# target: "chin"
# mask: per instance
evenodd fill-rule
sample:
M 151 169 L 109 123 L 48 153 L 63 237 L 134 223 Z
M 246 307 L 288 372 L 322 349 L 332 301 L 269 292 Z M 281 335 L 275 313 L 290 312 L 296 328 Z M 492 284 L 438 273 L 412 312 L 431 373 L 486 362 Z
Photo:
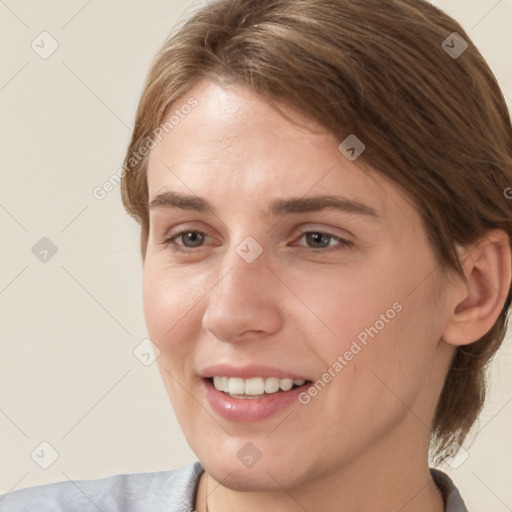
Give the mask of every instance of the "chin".
M 204 466 L 206 471 L 218 482 L 221 482 L 224 487 L 241 492 L 256 492 L 275 491 L 282 490 L 283 487 L 294 487 L 294 476 L 289 472 L 283 473 L 282 469 L 271 464 L 267 467 L 260 461 L 257 465 L 251 468 L 246 468 L 241 465 L 225 464 L 220 465 L 213 463 Z
M 248 461 L 246 466 L 243 460 L 243 455 L 238 450 L 233 453 L 229 450 L 210 453 L 203 453 L 199 459 L 208 474 L 225 487 L 242 492 L 254 492 L 279 491 L 283 488 L 293 488 L 307 483 L 314 471 L 304 459 L 304 455 L 294 449 L 293 460 L 286 456 L 282 449 L 276 451 L 264 449 L 261 458 L 251 465 Z

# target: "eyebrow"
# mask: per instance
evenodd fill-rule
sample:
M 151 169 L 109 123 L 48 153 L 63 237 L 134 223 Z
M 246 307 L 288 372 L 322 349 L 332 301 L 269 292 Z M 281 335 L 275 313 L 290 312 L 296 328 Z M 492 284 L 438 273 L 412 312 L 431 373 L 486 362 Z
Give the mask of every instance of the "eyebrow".
M 377 220 L 381 218 L 380 214 L 373 208 L 359 201 L 332 195 L 323 195 L 319 196 L 280 199 L 274 200 L 268 207 L 267 214 L 278 215 L 282 214 L 315 212 L 325 210 L 334 210 L 366 216 Z M 166 191 L 155 196 L 150 202 L 149 206 L 150 210 L 162 208 L 177 208 L 196 211 L 200 213 L 209 213 L 214 214 L 215 210 L 211 204 L 205 199 L 194 195 L 187 195 L 171 191 Z

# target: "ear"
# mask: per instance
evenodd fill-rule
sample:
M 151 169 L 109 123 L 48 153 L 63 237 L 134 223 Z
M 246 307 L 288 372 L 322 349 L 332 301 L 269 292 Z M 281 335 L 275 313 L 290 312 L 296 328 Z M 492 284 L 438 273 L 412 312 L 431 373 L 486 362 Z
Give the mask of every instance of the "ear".
M 443 338 L 446 343 L 456 346 L 469 344 L 481 338 L 492 328 L 503 308 L 510 289 L 512 268 L 510 241 L 507 233 L 499 228 L 488 232 L 482 237 L 468 246 L 460 248 L 461 262 L 466 280 L 459 276 L 453 288 L 452 310 L 450 314 L 443 333 Z

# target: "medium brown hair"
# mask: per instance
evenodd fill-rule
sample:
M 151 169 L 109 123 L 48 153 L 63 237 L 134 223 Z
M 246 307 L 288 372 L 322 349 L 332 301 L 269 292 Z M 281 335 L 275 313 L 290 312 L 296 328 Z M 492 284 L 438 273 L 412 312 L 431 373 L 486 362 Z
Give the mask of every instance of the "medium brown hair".
M 491 70 L 462 27 L 443 12 L 422 0 L 214 0 L 200 9 L 166 41 L 152 64 L 136 115 L 135 126 L 124 164 L 122 197 L 125 208 L 141 225 L 141 251 L 144 259 L 149 231 L 148 194 L 146 174 L 147 156 L 140 157 L 171 106 L 177 106 L 199 80 L 224 79 L 245 85 L 270 102 L 286 102 L 323 125 L 341 141 L 353 133 L 367 146 L 359 161 L 389 178 L 405 191 L 420 215 L 440 268 L 462 271 L 455 244 L 470 244 L 492 228 L 503 228 L 512 239 L 512 203 L 504 197 L 504 190 L 512 184 L 512 129 L 506 103 Z M 462 443 L 482 408 L 485 396 L 485 370 L 504 338 L 510 295 L 493 328 L 477 342 L 457 348 L 437 405 L 432 427 L 432 448 L 439 461 L 447 447 Z M 447 49 L 455 45 L 452 33 L 457 32 L 469 46 L 461 55 L 450 55 Z

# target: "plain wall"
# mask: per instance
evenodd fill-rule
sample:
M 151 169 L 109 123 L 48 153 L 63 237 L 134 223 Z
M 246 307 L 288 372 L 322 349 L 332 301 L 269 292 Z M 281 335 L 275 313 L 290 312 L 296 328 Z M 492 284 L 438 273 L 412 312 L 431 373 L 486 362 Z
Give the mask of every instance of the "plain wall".
M 145 367 L 132 352 L 147 335 L 142 310 L 138 226 L 123 211 L 117 186 L 100 201 L 92 195 L 121 167 L 143 81 L 152 58 L 173 26 L 191 9 L 192 3 L 181 1 L 50 0 L 44 2 L 13 0 L 0 3 L 0 130 L 2 145 L 0 156 L 0 228 L 2 235 L 0 263 L 0 492 L 61 480 L 98 478 L 120 473 L 132 473 L 176 468 L 197 460 L 182 436 L 155 364 Z M 503 512 L 512 510 L 512 464 L 510 435 L 512 424 L 511 343 L 509 338 L 492 365 L 490 396 L 479 423 L 480 432 L 464 459 L 444 469 L 453 477 L 470 509 Z M 434 3 L 459 20 L 489 62 L 512 106 L 512 64 L 510 60 L 512 0 L 439 0 Z M 50 443 L 60 455 L 47 470 L 36 464 L 52 454 L 41 442 Z M 50 51 L 53 41 L 42 33 L 46 30 L 60 47 L 50 56 L 44 59 L 30 46 L 34 40 L 39 52 Z

